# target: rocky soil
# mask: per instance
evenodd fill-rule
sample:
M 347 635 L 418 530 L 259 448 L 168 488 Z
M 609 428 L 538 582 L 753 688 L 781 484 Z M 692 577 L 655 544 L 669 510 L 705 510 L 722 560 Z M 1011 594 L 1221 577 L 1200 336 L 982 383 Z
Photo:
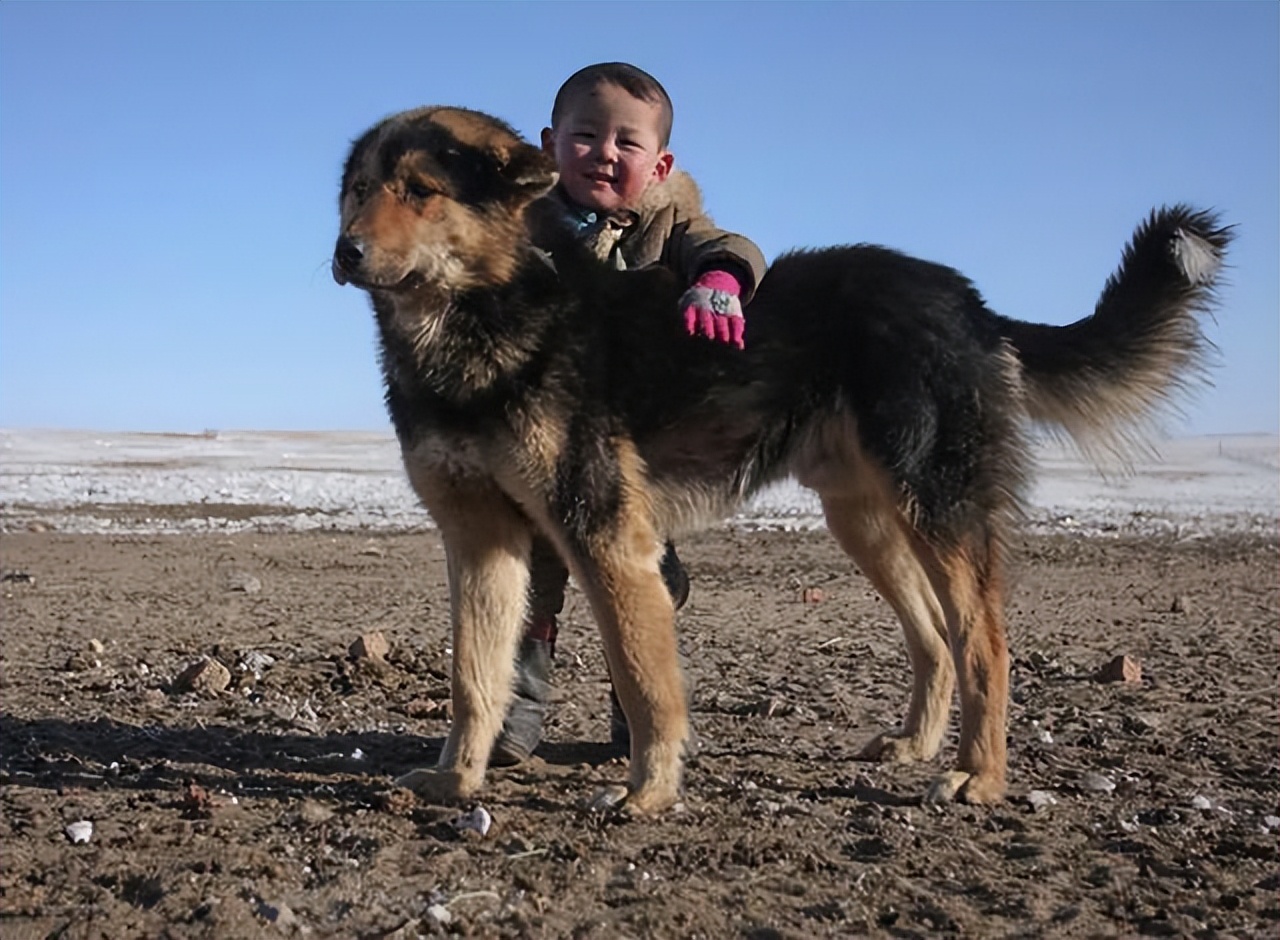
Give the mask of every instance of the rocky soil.
M 1251 535 L 1141 539 L 1026 536 L 1017 546 L 1009 608 L 1014 698 L 1009 729 L 1011 798 L 998 808 L 922 807 L 918 796 L 954 750 L 954 735 L 935 765 L 887 768 L 854 761 L 859 745 L 900 718 L 910 679 L 894 616 L 824 534 L 717 530 L 681 544 L 695 587 L 679 624 L 701 752 L 690 764 L 684 804 L 656 821 L 625 822 L 584 812 L 582 800 L 626 771 L 607 746 L 606 672 L 588 612 L 575 593 L 563 618 L 548 739 L 529 765 L 495 772 L 477 804 L 431 807 L 391 788 L 392 776 L 435 759 L 447 727 L 449 655 L 443 553 L 435 533 L 315 532 L 113 536 L 26 532 L 0 533 L 0 935 L 6 938 L 489 937 L 1129 937 L 1275 937 L 1280 930 L 1279 806 L 1280 550 L 1274 537 Z M 479 805 L 492 822 L 485 835 L 457 823 Z M 375 655 L 350 656 L 362 635 Z

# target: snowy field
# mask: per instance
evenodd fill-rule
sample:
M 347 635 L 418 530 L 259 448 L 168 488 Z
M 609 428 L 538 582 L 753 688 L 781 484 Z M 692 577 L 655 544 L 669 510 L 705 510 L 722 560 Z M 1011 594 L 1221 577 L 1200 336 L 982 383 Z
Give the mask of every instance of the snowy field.
M 0 530 L 9 531 L 40 525 L 66 532 L 134 532 L 263 529 L 404 529 L 431 525 L 404 480 L 395 440 L 390 434 L 364 433 L 210 432 L 198 435 L 20 430 L 0 430 Z M 1280 439 L 1266 434 L 1170 439 L 1158 444 L 1158 455 L 1138 461 L 1126 470 L 1114 467 L 1101 471 L 1065 446 L 1046 442 L 1038 446 L 1038 477 L 1030 498 L 1028 526 L 1037 531 L 1077 531 L 1096 535 L 1171 532 L 1187 535 L 1234 531 L 1277 533 L 1280 510 Z M 814 528 L 822 525 L 816 499 L 794 484 L 782 484 L 761 494 L 731 521 L 742 527 Z

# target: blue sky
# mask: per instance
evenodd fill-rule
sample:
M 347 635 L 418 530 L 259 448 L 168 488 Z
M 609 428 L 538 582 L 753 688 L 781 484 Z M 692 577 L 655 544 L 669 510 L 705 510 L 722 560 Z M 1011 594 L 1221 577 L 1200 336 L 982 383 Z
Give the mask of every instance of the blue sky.
M 1197 397 L 1174 434 L 1276 431 L 1280 425 L 1280 6 L 1275 3 L 654 3 L 646 4 L 48 3 L 0 3 L 0 426 L 140 430 L 385 428 L 371 316 L 362 293 L 329 279 L 338 176 L 349 141 L 382 115 L 424 103 L 453 104 L 494 112 L 535 139 L 562 79 L 592 61 L 629 60 L 659 76 L 674 98 L 676 163 L 694 173 L 719 224 L 753 237 L 770 259 L 789 247 L 872 241 L 955 266 L 975 281 L 995 310 L 1019 318 L 1061 324 L 1088 314 L 1135 225 L 1157 204 L 1182 201 L 1217 209 L 1239 229 L 1222 310 L 1207 330 L 1221 350 L 1215 388 Z

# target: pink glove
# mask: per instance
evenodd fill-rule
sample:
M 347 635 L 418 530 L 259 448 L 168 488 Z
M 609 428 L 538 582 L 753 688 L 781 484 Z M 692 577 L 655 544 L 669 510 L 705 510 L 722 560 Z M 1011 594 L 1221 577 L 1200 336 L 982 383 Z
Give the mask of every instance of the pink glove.
M 741 286 L 737 278 L 723 270 L 709 270 L 700 276 L 680 298 L 679 305 L 683 311 L 686 329 L 689 335 L 700 335 L 712 340 L 734 344 L 740 349 L 744 349 L 744 332 L 745 322 L 739 298 Z

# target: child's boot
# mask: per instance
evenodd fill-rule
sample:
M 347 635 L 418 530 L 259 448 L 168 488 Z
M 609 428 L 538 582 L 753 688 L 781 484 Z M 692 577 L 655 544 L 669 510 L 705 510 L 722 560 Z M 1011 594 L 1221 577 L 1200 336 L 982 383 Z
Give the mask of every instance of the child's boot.
M 532 621 L 527 628 L 518 653 L 512 699 L 499 736 L 490 755 L 491 766 L 514 766 L 530 757 L 541 741 L 551 691 L 550 678 L 557 628 L 555 617 L 551 616 Z

